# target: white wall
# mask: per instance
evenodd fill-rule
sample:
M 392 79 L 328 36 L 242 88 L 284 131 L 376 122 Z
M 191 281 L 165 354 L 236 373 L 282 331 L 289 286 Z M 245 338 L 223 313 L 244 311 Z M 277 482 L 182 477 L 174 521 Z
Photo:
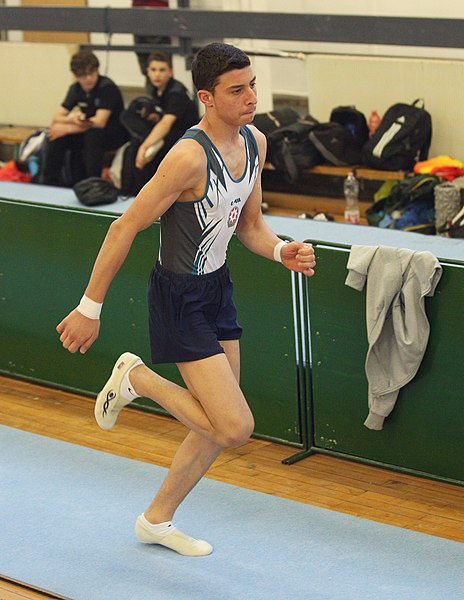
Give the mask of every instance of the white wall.
M 371 16 L 388 16 L 438 18 L 457 18 L 464 19 L 464 6 L 454 0 L 445 0 L 438 2 L 434 0 L 411 0 L 407 3 L 402 0 L 331 0 L 331 2 L 320 2 L 320 0 L 288 0 L 284 2 L 269 0 L 248 0 L 250 10 L 268 12 L 319 14 L 337 14 Z M 307 53 L 307 61 L 311 53 L 319 53 L 377 56 L 445 58 L 464 60 L 464 49 L 445 49 L 353 44 L 337 44 L 306 42 L 278 41 L 267 41 L 253 40 L 253 46 L 258 47 L 262 44 L 271 49 Z M 312 85 L 316 82 L 310 77 L 306 62 L 296 59 L 272 58 L 270 62 L 272 89 L 273 93 L 301 94 L 306 93 L 310 99 L 310 109 L 312 105 L 313 90 Z M 247 47 L 248 42 L 244 40 L 240 42 L 241 47 Z
M 72 83 L 73 79 L 69 69 L 70 58 L 77 49 L 75 45 L 53 44 L 41 44 L 18 42 L 0 42 L 0 80 L 4 82 L 0 106 L 0 123 L 35 127 L 48 125 L 57 108 L 64 99 L 68 86 Z
M 307 62 L 308 76 L 313 85 L 310 100 L 310 111 L 313 116 L 321 121 L 327 121 L 332 108 L 339 105 L 354 105 L 368 117 L 372 110 L 377 110 L 381 116 L 393 104 L 398 102 L 411 103 L 418 98 L 424 98 L 426 108 L 432 116 L 433 135 L 430 156 L 445 154 L 464 160 L 464 65 L 464 61 L 420 59 L 404 59 L 351 56 L 312 55 Z

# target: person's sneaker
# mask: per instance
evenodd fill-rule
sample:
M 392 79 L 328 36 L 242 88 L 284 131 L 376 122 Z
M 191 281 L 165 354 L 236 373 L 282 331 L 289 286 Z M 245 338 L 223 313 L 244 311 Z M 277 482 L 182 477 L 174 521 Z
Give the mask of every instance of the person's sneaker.
M 208 542 L 190 537 L 185 534 L 174 527 L 172 532 L 163 536 L 157 535 L 150 530 L 141 515 L 136 519 L 135 532 L 137 538 L 141 543 L 150 544 L 158 544 L 166 547 L 184 556 L 205 556 L 212 553 L 213 548 Z
M 122 380 L 129 369 L 138 363 L 143 364 L 140 358 L 132 353 L 126 352 L 121 355 L 116 362 L 111 375 L 104 387 L 98 395 L 96 401 L 94 412 L 95 418 L 100 428 L 107 430 L 111 429 L 114 425 L 122 408 L 132 401 L 122 397 L 120 389 Z

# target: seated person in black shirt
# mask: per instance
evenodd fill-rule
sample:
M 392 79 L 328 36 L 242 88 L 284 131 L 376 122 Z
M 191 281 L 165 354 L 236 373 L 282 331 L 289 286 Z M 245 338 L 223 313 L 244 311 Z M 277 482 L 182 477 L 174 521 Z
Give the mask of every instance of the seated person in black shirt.
M 120 119 L 131 135 L 131 142 L 124 155 L 122 178 L 122 194 L 127 195 L 136 195 L 145 184 L 149 181 L 156 171 L 163 158 L 186 130 L 199 122 L 199 114 L 195 103 L 191 98 L 187 89 L 183 84 L 173 78 L 171 55 L 165 52 L 155 51 L 149 55 L 147 62 L 147 76 L 153 88 L 153 99 L 157 107 L 157 112 L 136 113 L 130 110 L 124 111 Z
M 77 81 L 71 85 L 63 102 L 57 111 L 49 128 L 43 176 L 43 183 L 49 185 L 73 185 L 78 181 L 88 177 L 101 175 L 105 151 L 116 149 L 129 139 L 129 135 L 120 122 L 120 114 L 124 108 L 121 92 L 115 83 L 107 77 L 99 74 L 99 62 L 96 56 L 88 51 L 80 51 L 71 58 L 70 68 Z M 66 156 L 70 157 L 66 169 L 63 168 Z

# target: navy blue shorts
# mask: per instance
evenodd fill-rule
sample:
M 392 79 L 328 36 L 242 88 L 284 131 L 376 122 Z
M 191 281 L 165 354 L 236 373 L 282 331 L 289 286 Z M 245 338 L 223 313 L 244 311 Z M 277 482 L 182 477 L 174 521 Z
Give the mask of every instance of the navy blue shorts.
M 149 328 L 152 360 L 153 364 L 185 362 L 198 360 L 224 352 L 218 341 L 241 339 L 242 329 L 237 322 L 237 313 L 233 300 L 233 285 L 226 264 L 215 272 L 202 275 L 178 274 L 169 271 L 158 263 L 152 270 L 148 286 Z

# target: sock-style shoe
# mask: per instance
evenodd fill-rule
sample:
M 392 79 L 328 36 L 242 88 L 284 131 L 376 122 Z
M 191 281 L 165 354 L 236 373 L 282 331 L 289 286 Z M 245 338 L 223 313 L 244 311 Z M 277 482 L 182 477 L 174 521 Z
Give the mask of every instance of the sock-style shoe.
M 182 555 L 187 556 L 205 556 L 211 554 L 213 548 L 208 542 L 190 537 L 175 528 L 174 531 L 163 536 L 157 535 L 151 531 L 149 527 L 144 522 L 141 514 L 137 519 L 135 526 L 135 533 L 138 540 L 143 543 L 148 544 L 158 544 L 173 550 Z
M 132 400 L 122 396 L 121 391 L 121 383 L 126 373 L 134 366 L 138 363 L 143 364 L 140 358 L 132 353 L 126 352 L 121 355 L 116 362 L 111 375 L 104 387 L 97 397 L 94 412 L 96 421 L 100 428 L 107 430 L 111 429 L 115 424 L 121 409 L 125 406 L 129 404 Z

